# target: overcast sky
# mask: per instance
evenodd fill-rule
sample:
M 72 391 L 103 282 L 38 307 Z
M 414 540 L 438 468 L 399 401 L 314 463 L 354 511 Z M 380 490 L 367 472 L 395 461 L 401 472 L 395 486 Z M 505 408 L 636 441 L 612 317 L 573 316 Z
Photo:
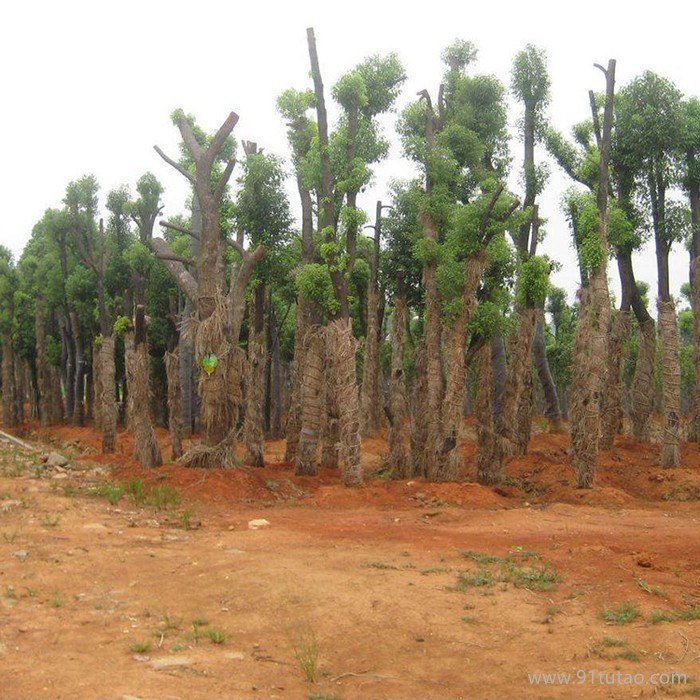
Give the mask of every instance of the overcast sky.
M 434 1 L 417 3 L 354 0 L 346 5 L 337 0 L 282 2 L 122 0 L 118 2 L 71 0 L 5 2 L 0 10 L 0 59 L 3 103 L 0 115 L 3 142 L 0 189 L 3 205 L 0 242 L 19 254 L 46 207 L 60 207 L 68 181 L 93 173 L 101 184 L 101 203 L 111 189 L 126 183 L 133 188 L 139 176 L 150 169 L 166 187 L 164 216 L 184 211 L 186 182 L 155 154 L 153 144 L 177 157 L 178 132 L 168 118 L 175 107 L 195 114 L 202 128 L 214 131 L 232 109 L 241 116 L 234 134 L 287 157 L 285 126 L 275 111 L 275 99 L 286 87 L 310 88 L 305 28 L 315 26 L 324 83 L 329 88 L 341 74 L 370 54 L 397 52 L 409 75 L 399 104 L 404 104 L 425 87 L 435 94 L 443 69 L 439 59 L 442 49 L 456 38 L 470 39 L 480 49 L 475 71 L 494 74 L 508 84 L 512 57 L 528 42 L 547 50 L 552 84 L 550 119 L 562 132 L 588 116 L 588 88 L 603 90 L 603 77 L 591 64 L 617 58 L 618 87 L 648 68 L 670 78 L 686 95 L 700 95 L 700 76 L 696 56 L 700 6 L 675 0 L 660 3 L 590 0 L 584 3 L 516 2 L 483 3 Z M 569 233 L 559 209 L 559 198 L 569 182 L 553 168 L 553 179 L 541 203 L 541 215 L 549 218 L 547 242 L 541 248 L 564 265 L 553 281 L 573 294 L 579 281 Z M 385 198 L 387 180 L 411 174 L 396 145 L 388 162 L 378 168 L 375 188 L 359 203 L 371 212 L 377 198 Z M 673 257 L 672 286 L 676 291 L 687 278 L 687 254 L 681 248 Z M 648 248 L 637 260 L 637 276 L 655 285 L 654 253 Z M 518 172 L 521 144 L 512 143 L 513 169 Z M 611 267 L 612 288 L 618 288 L 616 268 Z M 515 108 L 509 115 L 513 125 L 519 115 Z

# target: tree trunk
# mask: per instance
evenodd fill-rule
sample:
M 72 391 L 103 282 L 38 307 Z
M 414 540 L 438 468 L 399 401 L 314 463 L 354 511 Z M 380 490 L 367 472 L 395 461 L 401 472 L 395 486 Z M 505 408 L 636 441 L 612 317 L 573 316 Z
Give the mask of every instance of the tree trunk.
M 663 412 L 664 428 L 662 440 L 661 459 L 661 467 L 680 467 L 680 373 L 678 327 L 674 301 L 663 302 L 659 299 L 658 306 L 660 336 L 662 345 L 663 401 Z
M 128 423 L 133 431 L 135 439 L 134 448 L 134 457 L 144 469 L 162 465 L 162 456 L 152 423 L 150 409 L 150 362 L 146 332 L 145 311 L 143 305 L 137 305 L 133 331 L 129 331 L 125 341 L 128 354 L 132 359 L 126 367 L 127 384 L 129 388 L 127 414 L 129 418 Z
M 694 361 L 695 373 L 696 378 L 694 399 L 695 405 L 695 413 L 693 419 L 694 424 L 693 428 L 695 441 L 700 443 L 700 256 L 692 258 L 691 265 L 691 306 L 693 314 Z
M 306 336 L 311 329 L 310 322 L 310 302 L 304 299 L 298 298 L 295 327 L 294 348 L 294 355 L 292 367 L 292 388 L 285 432 L 286 443 L 285 454 L 285 462 L 295 462 L 299 445 L 302 426 L 303 402 L 302 404 L 303 387 L 305 383 L 305 371 L 307 367 L 304 354 L 307 346 Z
M 535 397 L 532 372 L 530 367 L 528 367 L 523 382 L 523 389 L 516 419 L 516 427 L 514 441 L 514 455 L 525 455 L 531 438 L 533 409 L 535 406 Z
M 378 432 L 381 428 L 382 420 L 382 405 L 380 389 L 380 352 L 378 318 L 379 293 L 370 280 L 367 298 L 367 327 L 365 347 L 365 357 L 363 369 L 361 397 L 362 413 L 362 435 L 367 435 Z
M 551 373 L 547 356 L 545 333 L 544 311 L 540 307 L 539 311 L 533 344 L 534 361 L 538 376 L 545 398 L 545 414 L 549 424 L 549 433 L 563 433 L 562 416 L 557 388 Z
M 80 332 L 80 328 L 76 312 L 70 311 L 69 316 L 71 331 L 75 348 L 75 367 L 73 379 L 73 397 L 74 405 L 72 419 L 73 425 L 82 426 L 84 423 L 84 387 L 85 361 L 84 348 Z
M 499 335 L 494 337 L 491 342 L 491 367 L 494 383 L 493 410 L 495 419 L 498 419 L 502 411 L 503 396 L 508 378 L 508 366 L 506 358 L 505 345 L 503 337 Z
M 51 382 L 46 354 L 46 339 L 44 309 L 44 299 L 40 296 L 35 299 L 35 324 L 37 381 L 39 394 L 39 409 L 40 423 L 42 427 L 49 427 L 52 423 L 51 398 Z
M 244 425 L 244 438 L 246 450 L 245 463 L 255 467 L 264 467 L 264 404 L 267 333 L 265 319 L 265 284 L 259 283 L 255 290 L 254 299 L 250 306 L 249 323 L 247 390 L 246 410 Z
M 12 345 L 12 336 L 10 330 L 5 330 L 2 334 L 2 391 L 3 423 L 5 427 L 10 428 L 17 426 L 16 399 L 16 388 L 14 374 L 14 353 Z
M 194 363 L 194 349 L 188 328 L 192 322 L 192 303 L 187 299 L 182 314 L 183 331 L 179 334 L 178 355 L 180 366 L 179 384 L 181 389 L 181 407 L 182 411 L 181 418 L 182 436 L 186 438 L 192 437 L 194 421 L 194 375 L 193 371 Z
M 629 336 L 631 329 L 631 321 L 629 311 L 622 309 L 616 313 L 611 325 L 611 331 L 608 348 L 608 363 L 606 388 L 603 394 L 602 406 L 600 450 L 608 450 L 613 447 L 615 435 L 621 434 L 623 426 L 623 374 L 625 355 L 625 342 Z
M 503 481 L 505 474 L 505 460 L 494 459 L 495 455 L 497 437 L 495 431 L 493 408 L 493 382 L 492 351 L 490 347 L 486 346 L 477 352 L 476 361 L 477 378 L 476 385 L 475 410 L 475 423 L 477 435 L 478 450 L 477 457 L 477 483 L 488 486 L 499 484 Z
M 476 292 L 487 262 L 485 252 L 466 259 L 464 266 L 464 277 L 460 311 L 452 326 L 447 332 L 445 365 L 447 379 L 444 399 L 441 412 L 442 422 L 442 438 L 438 453 L 431 455 L 428 463 L 430 467 L 427 476 L 430 480 L 449 481 L 458 479 L 462 470 L 462 460 L 460 455 L 461 431 L 464 420 L 464 406 L 467 389 L 467 371 L 465 352 L 469 326 L 477 306 Z
M 640 341 L 632 388 L 632 420 L 634 441 L 650 443 L 650 433 L 654 387 L 654 379 L 656 363 L 656 347 L 657 343 L 656 330 L 656 323 L 650 318 L 639 325 Z
M 62 423 L 64 416 L 64 407 L 61 386 L 61 380 L 60 371 L 58 367 L 52 365 L 48 365 L 48 369 L 50 385 L 50 425 L 56 425 Z
M 324 413 L 321 435 L 321 464 L 323 468 L 335 469 L 339 468 L 341 447 L 340 434 L 340 414 L 334 393 L 335 389 L 334 378 L 334 366 L 335 358 L 328 345 L 325 350 Z
M 359 394 L 356 376 L 356 365 L 355 361 L 356 343 L 352 333 L 351 320 L 342 318 L 331 321 L 326 330 L 326 345 L 328 354 L 332 353 L 333 361 L 331 366 L 333 391 L 339 414 L 340 441 L 343 460 L 343 480 L 346 486 L 360 486 L 364 482 L 361 461 L 360 417 Z
M 100 374 L 102 382 L 102 393 L 100 398 L 102 406 L 101 410 L 102 416 L 102 453 L 113 453 L 116 448 L 117 420 L 118 414 L 115 393 L 115 339 L 113 335 L 103 336 L 100 352 Z
M 390 470 L 393 478 L 404 479 L 412 477 L 411 464 L 406 448 L 406 421 L 408 405 L 407 389 L 404 373 L 405 347 L 405 328 L 408 316 L 405 294 L 397 293 L 394 302 L 391 343 L 392 347 L 390 397 L 391 424 L 388 437 L 389 447 L 389 454 L 386 463 Z
M 167 383 L 168 424 L 171 441 L 171 459 L 175 461 L 181 457 L 183 452 L 182 439 L 182 394 L 180 384 L 180 366 L 179 351 L 176 344 L 172 351 L 166 351 L 165 360 Z
M 581 290 L 580 303 L 581 314 L 577 326 L 572 383 L 571 422 L 572 445 L 574 453 L 573 464 L 578 488 L 591 488 L 594 480 L 598 457 L 600 426 L 600 403 L 602 392 L 606 385 L 607 336 L 609 324 L 609 298 L 607 286 L 606 268 L 604 264 L 591 275 L 586 286 Z
M 441 413 L 443 394 L 443 384 L 441 342 L 442 331 L 440 298 L 437 281 L 437 261 L 433 256 L 423 263 L 423 281 L 425 293 L 424 328 L 425 361 L 426 367 L 426 392 L 422 399 L 425 415 L 425 434 L 416 434 L 423 441 L 417 445 L 419 452 L 417 456 L 420 475 L 430 479 L 435 478 L 441 470 L 440 447 L 441 425 Z M 437 246 L 438 233 L 430 214 L 422 214 L 423 234 L 425 239 L 432 242 Z
M 61 363 L 61 367 L 62 379 L 66 394 L 65 411 L 65 419 L 71 423 L 74 414 L 75 398 L 74 394 L 75 384 L 75 348 L 69 320 L 64 316 L 59 316 L 59 328 L 62 342 Z
M 305 335 L 302 357 L 304 362 L 303 371 L 303 381 L 301 385 L 301 424 L 298 448 L 296 452 L 295 475 L 318 475 L 317 451 L 324 410 L 325 393 L 324 388 L 324 353 L 323 328 L 317 327 L 308 329 Z

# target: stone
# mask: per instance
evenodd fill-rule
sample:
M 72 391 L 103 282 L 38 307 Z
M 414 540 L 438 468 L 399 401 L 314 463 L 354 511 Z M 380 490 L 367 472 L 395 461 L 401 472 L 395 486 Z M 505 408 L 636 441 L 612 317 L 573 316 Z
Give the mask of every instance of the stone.
M 98 523 L 88 523 L 83 525 L 83 529 L 99 531 L 103 531 L 108 529 L 105 525 Z
M 13 556 L 17 558 L 22 560 L 27 558 L 29 553 L 25 550 L 19 550 L 14 552 Z
M 236 549 L 227 549 L 223 551 L 228 554 L 239 555 L 245 554 L 244 550 Z
M 68 475 L 65 473 L 57 473 L 52 476 L 52 480 L 60 480 L 67 479 Z
M 245 652 L 235 651 L 233 652 L 228 652 L 224 655 L 226 659 L 234 660 L 238 660 L 241 661 L 245 659 Z
M 262 528 L 270 526 L 270 522 L 265 519 L 255 519 L 248 522 L 248 528 L 252 530 L 256 530 Z
M 69 460 L 64 456 L 57 452 L 52 452 L 47 456 L 46 464 L 50 467 L 63 467 L 67 465 Z

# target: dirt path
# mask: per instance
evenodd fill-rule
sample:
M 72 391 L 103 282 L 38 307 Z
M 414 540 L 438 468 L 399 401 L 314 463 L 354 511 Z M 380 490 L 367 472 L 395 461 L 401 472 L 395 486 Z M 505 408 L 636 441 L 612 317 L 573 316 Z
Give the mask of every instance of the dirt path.
M 493 504 L 470 506 L 480 487 L 461 485 L 466 503 L 450 506 L 440 496 L 442 487 L 411 483 L 377 484 L 350 495 L 329 483 L 309 493 L 281 467 L 260 474 L 243 471 L 234 478 L 265 484 L 274 500 L 248 499 L 228 503 L 195 501 L 185 489 L 185 503 L 159 510 L 126 493 L 112 506 L 105 467 L 91 458 L 77 458 L 64 471 L 35 469 L 36 461 L 6 448 L 0 456 L 0 695 L 3 700 L 140 698 L 144 700 L 281 698 L 300 699 L 607 698 L 676 695 L 698 687 L 695 681 L 664 688 L 652 686 L 652 673 L 700 673 L 700 589 L 700 508 L 697 503 L 634 504 L 623 509 L 553 503 L 527 506 L 489 491 Z M 528 673 L 572 673 L 570 685 L 535 685 L 528 680 Z M 628 624 L 610 624 L 598 616 L 609 606 L 618 615 L 624 603 L 634 603 Z M 171 469 L 160 470 L 145 492 L 178 481 Z M 685 618 L 651 624 L 654 609 Z M 265 518 L 271 525 L 251 531 L 248 522 Z M 75 495 L 79 488 L 102 496 Z

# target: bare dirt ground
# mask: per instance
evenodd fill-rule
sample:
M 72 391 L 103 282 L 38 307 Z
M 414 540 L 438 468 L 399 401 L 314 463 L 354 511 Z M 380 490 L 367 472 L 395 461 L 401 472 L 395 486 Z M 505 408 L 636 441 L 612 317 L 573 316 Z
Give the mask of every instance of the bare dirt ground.
M 98 455 L 99 436 L 87 429 L 61 428 L 43 432 L 27 428 L 25 438 L 37 441 L 37 453 L 0 445 L 0 696 L 3 700 L 310 699 L 602 698 L 700 696 L 700 454 L 695 446 L 684 446 L 682 469 L 671 471 L 657 467 L 658 450 L 623 440 L 603 460 L 596 489 L 574 490 L 566 436 L 536 435 L 529 455 L 511 464 L 509 486 L 488 489 L 472 483 L 432 484 L 369 478 L 367 488 L 348 491 L 329 470 L 318 479 L 294 477 L 292 467 L 281 462 L 285 445 L 270 442 L 266 469 L 188 470 L 171 465 L 144 473 L 131 460 L 130 436 L 120 434 L 118 455 Z M 367 474 L 377 470 L 385 445 L 381 439 L 363 442 Z M 39 454 L 56 450 L 70 459 L 65 468 L 40 467 Z M 535 684 L 527 676 L 536 673 L 570 673 L 569 683 Z M 270 525 L 253 531 L 248 521 L 265 518 Z M 687 674 L 682 680 L 654 674 Z M 160 435 L 168 455 L 166 433 Z

